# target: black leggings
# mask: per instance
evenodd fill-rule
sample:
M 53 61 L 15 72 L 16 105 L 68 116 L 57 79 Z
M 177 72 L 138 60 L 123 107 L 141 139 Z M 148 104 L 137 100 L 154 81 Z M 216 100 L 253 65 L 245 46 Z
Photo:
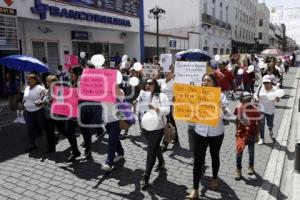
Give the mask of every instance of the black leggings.
M 194 138 L 193 136 L 194 142 L 194 159 L 193 180 L 193 185 L 194 189 L 198 190 L 201 177 L 202 173 L 202 169 L 205 163 L 205 157 L 207 148 L 209 145 L 212 160 L 212 164 L 213 178 L 215 179 L 217 178 L 220 165 L 220 160 L 219 156 L 220 150 L 224 136 L 224 134 L 218 136 L 212 137 L 205 137 L 201 136 L 196 133 L 194 133 Z
M 163 162 L 164 162 L 164 157 L 163 159 L 162 151 L 160 147 L 160 143 L 162 139 L 163 135 L 163 129 L 151 131 L 147 131 L 143 129 L 142 130 L 142 131 L 146 138 L 148 143 L 147 152 L 146 166 L 145 175 L 150 176 L 157 157 L 159 164 Z

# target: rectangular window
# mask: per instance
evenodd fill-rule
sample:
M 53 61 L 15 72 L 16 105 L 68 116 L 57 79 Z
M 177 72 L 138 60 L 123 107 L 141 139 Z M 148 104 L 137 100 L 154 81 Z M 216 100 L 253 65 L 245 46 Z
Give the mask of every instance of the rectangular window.
M 263 33 L 261 32 L 260 31 L 258 37 L 261 41 L 263 37 Z
M 213 48 L 213 54 L 216 55 L 218 54 L 218 48 Z
M 220 55 L 223 55 L 224 53 L 224 49 L 222 47 L 220 50 Z
M 48 65 L 50 74 L 51 73 L 56 73 L 57 66 L 59 65 L 59 49 L 58 42 L 52 41 L 32 41 L 33 56 L 41 61 L 45 58 L 47 62 L 46 64 Z
M 17 18 L 16 16 L 12 16 L 0 15 L 0 50 L 19 50 L 18 41 L 18 36 L 17 32 L 18 32 L 17 22 Z
M 263 25 L 263 19 L 259 19 L 259 26 L 262 27 Z

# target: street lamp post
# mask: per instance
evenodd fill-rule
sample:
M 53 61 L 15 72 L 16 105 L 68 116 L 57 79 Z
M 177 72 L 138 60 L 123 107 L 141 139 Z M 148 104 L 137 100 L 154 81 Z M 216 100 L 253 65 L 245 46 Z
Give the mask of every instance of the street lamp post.
M 153 15 L 156 20 L 157 32 L 156 34 L 157 38 L 157 42 L 156 53 L 158 57 L 159 55 L 159 19 L 164 13 L 165 15 L 165 10 L 162 10 L 164 9 L 157 7 L 159 6 L 155 6 L 155 8 L 153 8 L 148 12 L 152 15 Z

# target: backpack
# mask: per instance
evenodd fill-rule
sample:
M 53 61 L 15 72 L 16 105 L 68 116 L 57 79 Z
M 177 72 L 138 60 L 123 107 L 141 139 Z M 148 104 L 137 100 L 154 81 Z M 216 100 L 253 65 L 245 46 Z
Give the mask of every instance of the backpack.
M 133 113 L 131 104 L 128 102 L 118 102 L 117 109 L 118 109 L 118 113 L 117 114 L 119 118 L 119 125 L 121 130 L 123 129 L 128 130 L 134 123 L 135 125 L 135 120 L 134 113 Z

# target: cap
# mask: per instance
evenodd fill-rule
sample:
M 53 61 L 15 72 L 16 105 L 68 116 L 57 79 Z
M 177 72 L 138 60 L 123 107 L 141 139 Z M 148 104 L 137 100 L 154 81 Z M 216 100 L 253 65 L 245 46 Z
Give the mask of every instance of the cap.
M 252 95 L 248 92 L 245 92 L 241 93 L 240 99 L 243 100 L 248 100 L 252 99 Z
M 265 75 L 262 79 L 263 84 L 264 83 L 267 82 L 271 82 L 272 80 L 271 76 L 269 75 Z

